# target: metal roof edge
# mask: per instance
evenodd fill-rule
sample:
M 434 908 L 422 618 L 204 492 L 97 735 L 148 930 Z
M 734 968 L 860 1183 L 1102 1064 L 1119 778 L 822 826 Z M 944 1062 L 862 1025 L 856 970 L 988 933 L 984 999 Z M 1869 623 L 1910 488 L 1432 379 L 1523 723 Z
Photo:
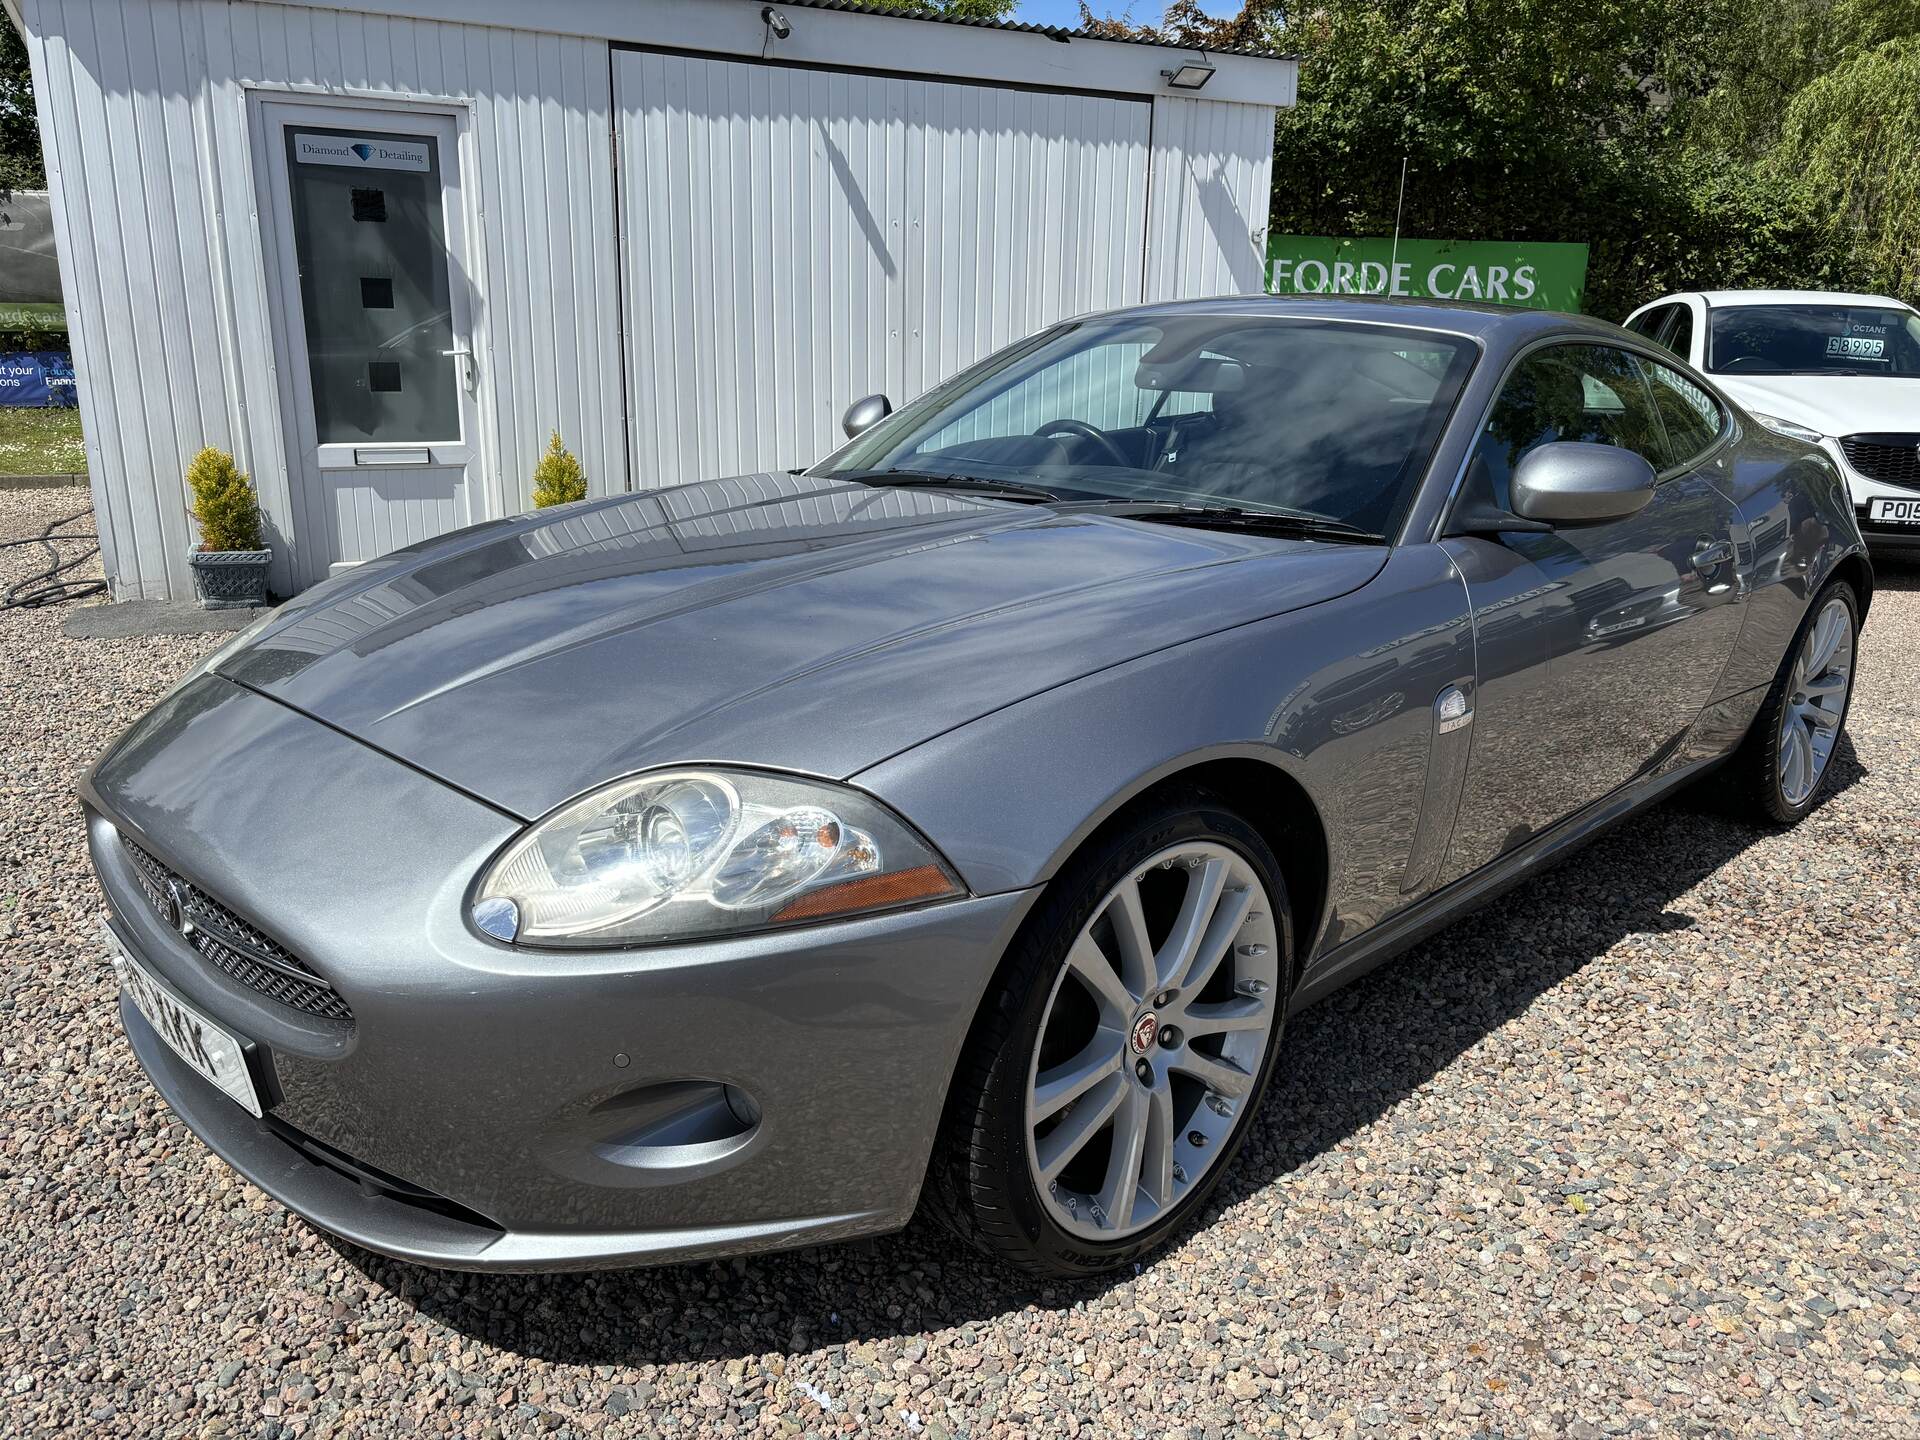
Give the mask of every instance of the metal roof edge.
M 1205 47 L 1146 37 L 1104 34 L 1076 28 L 944 14 L 907 4 L 889 3 L 885 0 L 782 0 L 774 8 L 828 10 L 992 30 L 1040 35 L 1057 41 L 1090 40 L 1144 46 L 1180 52 L 1239 56 L 1258 60 L 1299 61 L 1297 54 L 1256 46 Z
M 775 4 L 789 19 L 785 37 L 776 36 L 761 18 L 766 0 L 546 0 L 533 7 L 520 0 L 261 0 L 267 4 L 566 35 L 640 49 L 691 53 L 753 62 L 885 71 L 929 79 L 964 78 L 1061 91 L 1286 108 L 1296 102 L 1298 61 L 1290 56 L 1206 50 L 1216 72 L 1203 90 L 1173 89 L 1165 77 L 1171 57 L 1196 54 L 1195 49 L 1007 22 L 973 22 L 917 12 L 895 0 L 798 0 Z

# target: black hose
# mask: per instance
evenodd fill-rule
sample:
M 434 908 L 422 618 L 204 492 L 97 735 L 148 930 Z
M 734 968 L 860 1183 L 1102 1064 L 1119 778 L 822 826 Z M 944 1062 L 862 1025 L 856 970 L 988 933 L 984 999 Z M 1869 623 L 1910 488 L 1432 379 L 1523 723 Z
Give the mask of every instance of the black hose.
M 35 544 L 44 546 L 48 555 L 48 568 L 16 583 L 0 599 L 0 611 L 39 608 L 107 592 L 105 580 L 61 580 L 60 575 L 99 554 L 97 533 L 54 534 L 60 527 L 89 516 L 91 507 L 48 523 L 40 536 L 0 542 L 0 549 Z M 57 548 L 59 542 L 92 542 L 88 549 L 63 561 Z

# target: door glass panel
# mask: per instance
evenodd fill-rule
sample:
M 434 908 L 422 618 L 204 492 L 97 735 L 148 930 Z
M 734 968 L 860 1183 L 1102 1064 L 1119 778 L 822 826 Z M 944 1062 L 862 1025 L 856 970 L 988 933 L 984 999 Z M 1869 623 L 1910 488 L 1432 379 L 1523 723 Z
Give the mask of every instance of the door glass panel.
M 461 437 L 455 361 L 441 353 L 454 347 L 438 146 L 433 136 L 289 126 L 284 130 L 295 242 L 318 442 L 457 442 Z
M 1510 476 L 1522 457 L 1541 445 L 1561 441 L 1597 443 L 1630 449 L 1659 469 L 1666 463 L 1664 438 L 1641 366 L 1631 354 L 1609 346 L 1563 345 L 1538 350 L 1517 365 L 1504 386 L 1476 446 L 1476 460 L 1485 467 L 1498 506 L 1510 506 Z
M 1700 387 L 1678 372 L 1657 363 L 1648 365 L 1652 391 L 1661 416 L 1668 442 L 1667 465 L 1674 466 L 1693 461 L 1714 444 L 1724 425 L 1724 417 L 1717 402 Z

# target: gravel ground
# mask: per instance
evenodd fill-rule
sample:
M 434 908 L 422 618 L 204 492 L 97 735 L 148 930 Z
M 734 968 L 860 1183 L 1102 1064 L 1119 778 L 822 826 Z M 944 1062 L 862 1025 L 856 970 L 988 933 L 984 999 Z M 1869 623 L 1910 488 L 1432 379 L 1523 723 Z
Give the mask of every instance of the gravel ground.
M 0 617 L 0 955 L 4 955 L 4 1123 L 0 1157 L 0 1429 L 10 1434 L 461 1435 L 1311 1435 L 1920 1434 L 1920 995 L 1915 896 L 1920 890 L 1920 571 L 1887 566 L 1866 637 L 1839 794 L 1793 833 L 1762 833 L 1674 804 L 1636 819 L 1537 886 L 1460 925 L 1298 1020 L 1260 1127 L 1202 1226 L 1134 1276 L 1071 1288 L 1023 1285 L 919 1224 L 899 1238 L 747 1262 L 577 1277 L 481 1278 L 412 1270 L 328 1241 L 237 1177 L 193 1140 L 145 1084 L 118 1026 L 71 789 L 75 772 L 219 636 L 99 642 L 64 639 L 57 610 Z M 76 502 L 67 492 L 0 492 L 0 537 L 25 533 Z M 0 578 L 20 573 L 33 551 L 0 552 Z

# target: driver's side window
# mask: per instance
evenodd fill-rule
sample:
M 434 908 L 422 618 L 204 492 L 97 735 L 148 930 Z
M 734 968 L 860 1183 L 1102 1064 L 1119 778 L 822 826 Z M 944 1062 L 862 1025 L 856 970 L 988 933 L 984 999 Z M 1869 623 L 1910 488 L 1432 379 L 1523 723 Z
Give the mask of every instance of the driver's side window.
M 1530 450 L 1558 441 L 1579 441 L 1623 447 L 1644 457 L 1657 470 L 1665 465 L 1659 417 L 1640 362 L 1626 351 L 1603 345 L 1567 344 L 1543 348 L 1524 359 L 1509 376 L 1476 444 L 1475 464 L 1483 468 L 1496 505 L 1509 509 L 1512 471 Z

